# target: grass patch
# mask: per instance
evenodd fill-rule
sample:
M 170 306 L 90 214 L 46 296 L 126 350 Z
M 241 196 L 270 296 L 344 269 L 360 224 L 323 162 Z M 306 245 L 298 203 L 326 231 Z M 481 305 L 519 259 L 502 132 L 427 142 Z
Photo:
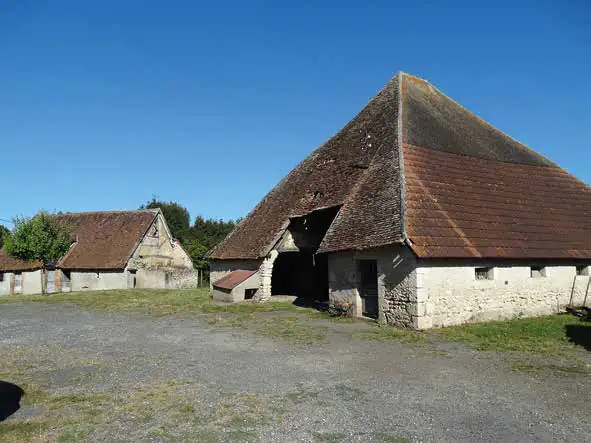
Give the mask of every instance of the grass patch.
M 314 319 L 327 320 L 332 322 L 345 323 L 355 323 L 361 320 L 354 317 L 346 316 L 331 316 L 326 312 L 313 312 L 309 314 L 309 318 Z
M 4 422 L 0 424 L 0 440 L 4 443 L 42 442 L 46 440 L 42 439 L 50 425 L 42 422 L 40 423 L 29 421 L 23 421 L 21 422 Z
M 347 434 L 334 432 L 316 432 L 313 434 L 314 442 L 321 443 L 333 443 L 342 442 L 347 440 Z
M 377 432 L 379 433 L 374 433 L 374 437 L 379 441 L 383 443 L 411 443 L 411 440 L 410 440 L 406 438 L 393 435 L 389 433 L 383 432 Z
M 540 373 L 551 372 L 556 374 L 568 376 L 573 376 L 586 375 L 591 376 L 591 365 L 581 363 L 577 363 L 569 365 L 565 365 L 541 363 L 539 364 L 518 362 L 511 365 L 511 370 L 521 372 Z
M 591 343 L 587 342 L 591 329 L 591 323 L 583 321 L 569 314 L 561 314 L 549 316 L 517 319 L 476 324 L 469 324 L 442 328 L 431 333 L 447 341 L 462 342 L 478 350 L 487 350 L 505 352 L 524 352 L 549 355 L 560 355 L 577 350 L 582 350 L 591 346 Z M 578 331 L 573 334 L 568 331 Z
M 414 343 L 426 341 L 426 336 L 424 332 L 416 331 L 408 329 L 404 329 L 396 328 L 388 325 L 374 324 L 371 330 L 363 331 L 358 331 L 353 334 L 354 337 L 364 339 L 380 341 L 393 340 L 405 343 Z
M 212 302 L 208 288 L 200 288 L 184 290 L 166 290 L 144 289 L 76 292 L 47 295 L 20 295 L 0 298 L 0 304 L 11 303 L 45 303 L 49 304 L 62 303 L 71 303 L 88 308 L 95 308 L 118 312 L 137 312 L 157 316 L 184 313 L 224 313 L 240 315 L 274 311 L 288 311 L 295 312 L 302 309 L 290 303 L 284 302 L 275 302 L 257 303 L 248 301 L 232 304 L 217 305 Z
M 302 344 L 324 342 L 325 334 L 318 328 L 313 328 L 306 324 L 304 317 L 313 311 L 308 308 L 300 308 L 289 302 L 272 302 L 259 303 L 248 301 L 231 304 L 217 304 L 212 301 L 207 288 L 186 290 L 122 290 L 63 293 L 44 296 L 17 296 L 0 298 L 0 303 L 72 303 L 85 308 L 105 310 L 111 312 L 134 312 L 157 316 L 197 313 L 205 314 L 205 321 L 212 326 L 227 328 L 247 328 L 264 335 L 281 339 L 285 341 Z M 258 315 L 266 313 L 279 314 L 263 318 Z M 284 316 L 283 313 L 291 313 L 291 316 Z
M 267 336 L 278 338 L 284 341 L 299 344 L 307 344 L 322 343 L 326 341 L 325 328 L 321 329 L 317 328 L 313 328 L 309 325 L 305 323 L 297 316 L 277 316 L 269 318 L 260 319 L 254 327 L 259 332 Z

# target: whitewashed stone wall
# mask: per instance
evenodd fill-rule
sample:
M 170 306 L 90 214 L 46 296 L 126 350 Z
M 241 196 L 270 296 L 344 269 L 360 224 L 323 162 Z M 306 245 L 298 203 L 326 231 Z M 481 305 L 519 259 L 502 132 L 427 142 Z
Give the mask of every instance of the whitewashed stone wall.
M 98 290 L 127 289 L 128 283 L 127 273 L 122 271 L 116 272 L 73 272 L 71 274 L 71 283 L 72 291 Z
M 2 275 L 2 281 L 0 281 L 0 296 L 5 296 L 10 295 L 10 282 L 12 277 L 12 273 L 8 272 L 4 272 Z
M 520 263 L 505 262 L 502 266 L 482 262 L 417 260 L 407 247 L 392 247 L 360 252 L 333 253 L 329 255 L 329 297 L 332 304 L 353 303 L 353 315 L 361 316 L 361 300 L 358 289 L 360 280 L 357 267 L 357 259 L 376 259 L 378 267 L 378 294 L 380 310 L 379 319 L 395 326 L 422 329 L 472 322 L 499 320 L 525 316 L 536 316 L 564 312 L 574 292 L 573 304 L 581 305 L 590 276 L 576 276 L 576 266 L 545 266 L 545 276 L 531 278 L 531 268 Z M 475 267 L 492 266 L 493 280 L 476 280 Z M 586 302 L 591 305 L 591 293 Z
M 254 299 L 261 301 L 270 300 L 272 295 L 272 281 L 273 265 L 279 254 L 279 252 L 274 249 L 265 258 L 262 262 L 259 268 L 259 290 Z
M 336 253 L 330 254 L 328 258 L 329 276 L 329 300 L 331 304 L 346 303 L 353 303 L 353 315 L 362 316 L 362 301 L 358 290 L 360 278 L 356 261 L 369 259 L 377 261 L 378 287 L 379 320 L 399 327 L 416 327 L 416 295 L 417 281 L 415 269 L 416 263 L 414 256 L 405 247 L 387 247 L 368 251 Z
M 422 329 L 431 327 L 442 326 L 471 322 L 506 319 L 524 316 L 535 316 L 563 312 L 570 299 L 572 290 L 575 294 L 574 304 L 582 303 L 589 276 L 576 276 L 576 266 L 549 266 L 545 267 L 546 277 L 531 278 L 531 268 L 522 264 L 498 266 L 493 267 L 493 280 L 475 280 L 475 268 L 484 264 L 461 265 L 457 264 L 450 266 L 442 262 L 437 264 L 420 266 L 417 270 L 417 309 L 418 327 Z
M 42 294 L 42 270 L 35 270 L 37 271 L 22 272 L 21 279 L 22 277 L 22 294 Z
M 25 271 L 21 273 L 22 291 L 18 294 L 41 294 L 42 292 L 41 280 L 42 276 L 42 270 L 36 270 L 34 271 Z M 0 296 L 6 295 L 10 295 L 11 282 L 14 280 L 14 272 L 5 272 L 3 275 L 3 280 L 0 284 Z
M 213 288 L 212 283 L 222 278 L 234 270 L 258 270 L 261 264 L 262 260 L 250 260 L 213 260 L 209 262 L 210 274 L 210 290 Z

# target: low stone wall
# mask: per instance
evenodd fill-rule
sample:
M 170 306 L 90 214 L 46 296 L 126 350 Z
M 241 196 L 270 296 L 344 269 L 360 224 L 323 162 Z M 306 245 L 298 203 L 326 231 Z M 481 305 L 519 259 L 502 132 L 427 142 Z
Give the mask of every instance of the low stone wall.
M 128 285 L 127 273 L 122 271 L 114 272 L 105 272 L 101 271 L 97 272 L 77 272 L 71 271 L 71 285 L 72 291 L 97 290 L 127 289 Z
M 194 269 L 176 268 L 141 268 L 137 270 L 135 277 L 136 281 L 136 288 L 164 289 L 196 288 L 198 283 L 197 273 Z
M 34 271 L 23 271 L 21 274 L 22 290 L 18 294 L 28 294 L 33 295 L 42 293 L 42 270 L 36 270 Z M 11 288 L 14 277 L 14 272 L 3 272 L 3 280 L 0 284 L 0 296 L 6 295 L 6 296 L 10 295 Z

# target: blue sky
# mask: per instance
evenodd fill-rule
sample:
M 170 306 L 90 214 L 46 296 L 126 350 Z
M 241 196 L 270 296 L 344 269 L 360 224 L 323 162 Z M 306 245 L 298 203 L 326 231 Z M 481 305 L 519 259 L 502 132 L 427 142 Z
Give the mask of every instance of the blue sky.
M 288 2 L 233 2 L 103 0 L 99 2 L 24 0 L 5 0 L 0 3 L 0 145 L 3 197 L 0 206 L 0 218 L 33 214 L 39 209 L 71 211 L 136 208 L 154 195 L 184 204 L 194 216 L 234 218 L 245 215 L 292 167 L 344 125 L 399 70 L 423 77 L 472 111 L 548 157 L 587 183 L 591 183 L 591 121 L 589 75 L 591 68 L 591 7 L 584 1 L 494 1 L 489 8 L 472 1 L 411 2 L 381 1 Z

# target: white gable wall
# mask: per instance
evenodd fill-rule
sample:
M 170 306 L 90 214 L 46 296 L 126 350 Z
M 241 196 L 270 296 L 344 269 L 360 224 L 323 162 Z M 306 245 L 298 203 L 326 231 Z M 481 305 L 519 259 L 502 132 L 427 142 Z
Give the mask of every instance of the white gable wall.
M 134 252 L 128 264 L 127 270 L 136 270 L 135 280 L 137 288 L 188 288 L 197 286 L 197 275 L 190 257 L 180 245 L 174 242 L 164 220 L 160 213 Z

